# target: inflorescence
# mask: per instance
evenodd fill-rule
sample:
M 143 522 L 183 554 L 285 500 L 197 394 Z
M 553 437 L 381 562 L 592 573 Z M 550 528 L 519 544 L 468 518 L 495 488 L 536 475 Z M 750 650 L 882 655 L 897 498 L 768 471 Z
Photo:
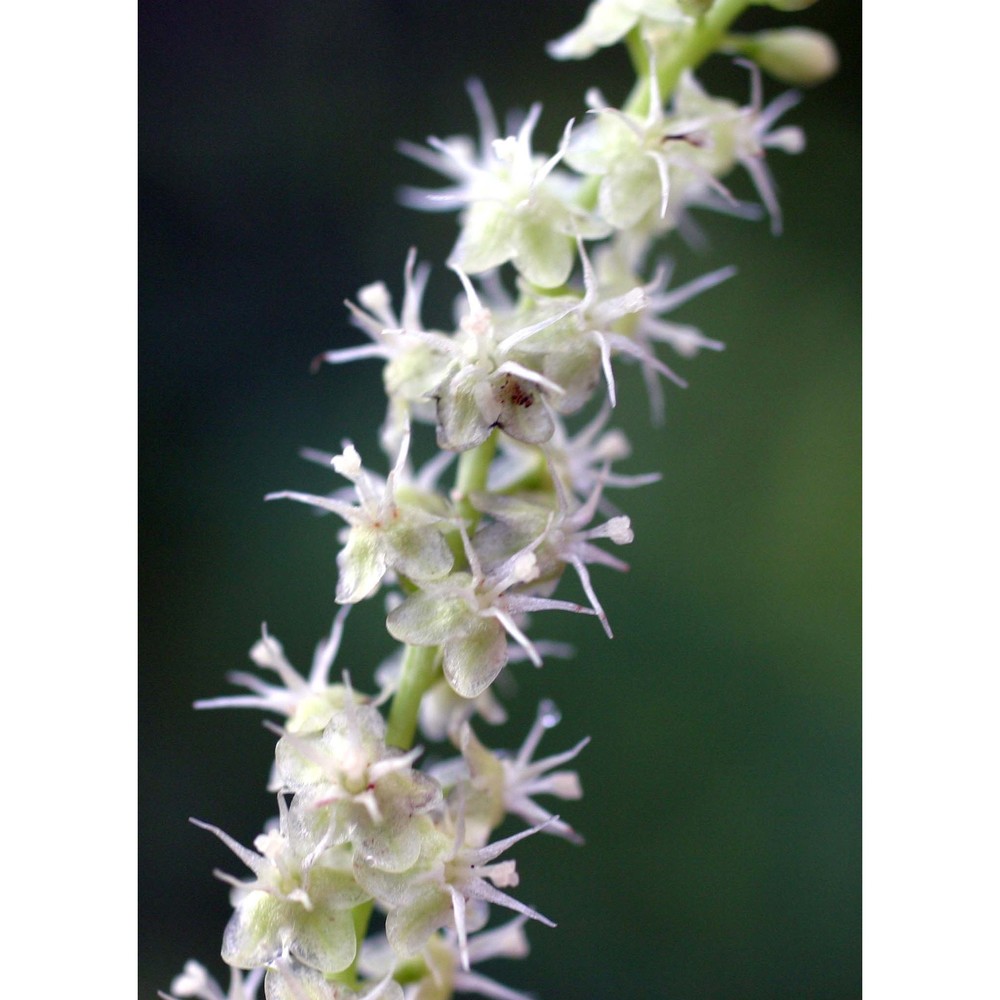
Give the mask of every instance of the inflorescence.
M 164 998 L 256 1000 L 262 983 L 266 1000 L 444 1000 L 461 991 L 504 1000 L 527 998 L 475 971 L 479 961 L 527 954 L 526 921 L 555 924 L 520 898 L 512 848 L 535 833 L 581 842 L 572 826 L 545 803 L 581 797 L 579 775 L 567 769 L 588 741 L 537 759 L 536 752 L 560 713 L 545 701 L 521 747 L 510 753 L 488 749 L 478 731 L 507 717 L 492 687 L 509 661 L 568 655 L 565 647 L 530 637 L 528 615 L 557 610 L 592 617 L 609 638 L 613 630 L 591 579 L 591 568 L 627 569 L 616 550 L 634 540 L 631 524 L 605 493 L 655 482 L 658 474 L 622 474 L 615 466 L 631 452 L 623 432 L 607 427 L 618 397 L 615 369 L 622 361 L 640 366 L 655 421 L 663 416 L 663 382 L 685 384 L 672 365 L 724 346 L 672 316 L 688 300 L 734 275 L 727 267 L 671 289 L 671 262 L 655 258 L 656 244 L 675 231 L 689 242 L 702 238 L 692 210 L 709 207 L 752 218 L 766 215 L 775 234 L 783 224 L 767 154 L 803 150 L 803 132 L 779 121 L 799 100 L 793 91 L 764 104 L 760 68 L 791 82 L 813 84 L 833 71 L 836 53 L 824 36 L 798 28 L 739 37 L 728 30 L 748 0 L 594 0 L 580 26 L 548 46 L 556 59 L 582 58 L 621 40 L 629 47 L 639 80 L 622 108 L 591 90 L 584 120 L 567 124 L 554 154 L 536 153 L 532 138 L 542 110 L 538 103 L 502 133 L 481 82 L 468 84 L 479 134 L 402 144 L 402 152 L 448 179 L 445 187 L 403 193 L 410 207 L 459 213 L 460 233 L 448 262 L 459 303 L 451 329 L 429 329 L 420 315 L 430 269 L 409 251 L 398 313 L 383 282 L 363 287 L 347 310 L 369 342 L 324 353 L 316 364 L 380 361 L 388 405 L 379 437 L 388 463 L 383 477 L 347 441 L 336 455 L 308 454 L 329 465 L 344 485 L 323 496 L 290 491 L 271 494 L 332 513 L 340 526 L 336 617 L 306 676 L 294 668 L 266 626 L 249 655 L 260 672 L 229 675 L 248 692 L 197 702 L 197 708 L 252 707 L 280 718 L 270 787 L 278 814 L 248 848 L 208 822 L 194 821 L 229 847 L 252 877 L 218 874 L 230 886 L 233 913 L 223 935 L 222 957 L 234 970 L 227 992 L 198 963 L 190 961 Z M 350 607 L 383 594 L 387 604 L 386 628 L 402 650 L 374 671 L 375 692 L 361 693 L 355 672 L 333 670 Z M 694 77 L 694 67 L 713 50 L 737 54 L 748 69 L 747 103 L 710 96 Z M 432 425 L 440 453 L 418 469 L 410 458 L 413 433 Z M 747 171 L 764 208 L 737 200 L 724 181 L 737 167 Z M 456 755 L 421 768 L 418 730 L 429 742 L 449 740 Z M 580 581 L 585 604 L 553 596 L 568 569 Z M 496 839 L 497 828 L 511 815 L 526 825 L 518 833 Z M 384 913 L 384 933 L 365 938 L 373 907 Z M 492 906 L 514 911 L 510 922 L 488 927 Z M 805 0 L 772 0 L 779 9 L 800 9 Z

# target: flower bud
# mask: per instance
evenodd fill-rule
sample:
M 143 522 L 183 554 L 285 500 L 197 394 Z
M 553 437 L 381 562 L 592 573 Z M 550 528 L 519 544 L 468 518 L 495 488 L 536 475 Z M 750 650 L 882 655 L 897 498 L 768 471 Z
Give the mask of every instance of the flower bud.
M 811 86 L 823 82 L 835 73 L 838 67 L 838 53 L 831 39 L 821 32 L 806 28 L 795 27 L 757 33 L 749 39 L 746 51 L 764 70 L 784 83 L 800 86 Z

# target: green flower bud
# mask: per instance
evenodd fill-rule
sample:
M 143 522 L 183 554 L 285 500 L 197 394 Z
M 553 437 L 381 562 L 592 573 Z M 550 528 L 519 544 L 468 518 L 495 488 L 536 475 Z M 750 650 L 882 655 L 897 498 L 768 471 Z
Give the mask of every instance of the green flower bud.
M 836 72 L 839 62 L 837 50 L 831 39 L 820 31 L 800 27 L 794 27 L 761 32 L 752 36 L 746 51 L 765 71 L 782 82 L 799 86 L 812 86 L 823 82 Z

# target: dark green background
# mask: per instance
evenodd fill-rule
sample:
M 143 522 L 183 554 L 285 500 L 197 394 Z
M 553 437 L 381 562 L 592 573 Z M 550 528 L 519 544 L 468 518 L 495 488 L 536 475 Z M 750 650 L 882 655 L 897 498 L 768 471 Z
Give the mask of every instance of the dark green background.
M 676 364 L 691 388 L 669 389 L 667 426 L 652 430 L 636 370 L 623 370 L 618 415 L 636 446 L 622 472 L 663 471 L 661 484 L 614 497 L 635 521 L 628 576 L 597 568 L 592 575 L 617 634 L 610 643 L 593 621 L 554 614 L 536 617 L 532 634 L 574 641 L 578 658 L 507 671 L 519 688 L 508 727 L 482 733 L 496 747 L 519 744 L 539 697 L 553 697 L 565 718 L 541 747 L 552 752 L 592 735 L 578 764 L 587 796 L 560 809 L 588 840 L 583 848 L 540 836 L 517 846 L 522 897 L 558 922 L 558 930 L 530 927 L 533 956 L 489 970 L 503 981 L 546 997 L 847 1000 L 860 995 L 860 73 L 857 5 L 827 0 L 797 18 L 831 31 L 844 53 L 842 72 L 786 117 L 809 130 L 804 155 L 771 157 L 786 217 L 786 233 L 774 240 L 765 226 L 702 214 L 714 247 L 700 258 L 674 243 L 680 280 L 734 262 L 740 275 L 675 315 L 728 342 L 727 352 Z M 398 295 L 407 247 L 435 263 L 426 318 L 442 325 L 458 284 L 442 265 L 456 233 L 453 216 L 421 216 L 394 203 L 398 185 L 430 182 L 425 172 L 394 152 L 394 141 L 473 130 L 463 80 L 479 74 L 499 111 L 544 100 L 536 146 L 550 151 L 591 83 L 620 100 L 631 82 L 622 50 L 576 65 L 548 61 L 542 45 L 577 23 L 586 4 L 507 2 L 173 2 L 140 4 L 141 375 L 140 996 L 150 998 L 193 956 L 222 974 L 217 948 L 230 907 L 213 867 L 243 874 L 238 860 L 186 818 L 197 815 L 248 843 L 276 806 L 263 787 L 273 742 L 257 713 L 194 713 L 191 701 L 226 691 L 225 671 L 242 668 L 263 619 L 303 668 L 333 612 L 335 528 L 298 505 L 261 503 L 269 489 L 330 489 L 338 480 L 295 456 L 302 444 L 333 450 L 347 436 L 378 466 L 373 434 L 384 408 L 377 364 L 309 372 L 318 351 L 357 342 L 341 303 L 364 283 L 383 278 Z M 363 688 L 390 645 L 374 601 L 353 612 L 339 662 Z M 719 61 L 704 78 L 733 96 L 746 95 L 746 74 Z M 792 23 L 764 11 L 756 23 Z

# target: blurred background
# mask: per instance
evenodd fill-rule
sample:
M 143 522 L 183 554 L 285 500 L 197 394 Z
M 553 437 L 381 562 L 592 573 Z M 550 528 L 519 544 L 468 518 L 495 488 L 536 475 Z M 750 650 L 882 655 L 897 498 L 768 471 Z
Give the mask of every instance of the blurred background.
M 672 242 L 679 281 L 732 262 L 740 274 L 673 315 L 728 343 L 726 352 L 675 364 L 691 387 L 668 390 L 667 425 L 653 430 L 637 371 L 622 368 L 618 413 L 636 449 L 620 472 L 663 471 L 661 484 L 612 496 L 635 522 L 627 576 L 596 568 L 593 579 L 617 634 L 610 643 L 592 621 L 556 614 L 536 617 L 533 635 L 574 642 L 576 659 L 508 669 L 510 722 L 481 734 L 493 746 L 517 747 L 542 697 L 553 698 L 564 717 L 540 749 L 556 753 L 588 734 L 593 740 L 577 761 L 586 798 L 558 809 L 587 839 L 583 848 L 541 835 L 517 846 L 522 897 L 560 925 L 529 927 L 533 955 L 485 971 L 540 998 L 846 999 L 860 996 L 860 4 L 826 0 L 794 19 L 827 30 L 841 47 L 842 71 L 785 117 L 809 133 L 803 156 L 771 156 L 786 220 L 784 236 L 772 238 L 766 225 L 702 214 L 712 247 L 700 255 Z M 463 83 L 481 77 L 499 113 L 544 101 L 535 148 L 552 152 L 567 118 L 582 114 L 584 90 L 596 83 L 612 101 L 623 98 L 632 81 L 624 52 L 613 48 L 585 63 L 551 62 L 542 45 L 580 22 L 586 3 L 196 0 L 140 3 L 141 605 L 140 722 L 140 997 L 154 997 L 192 956 L 229 982 L 217 953 L 230 907 L 212 868 L 245 874 L 224 846 L 186 820 L 198 816 L 248 844 L 276 805 L 263 789 L 274 742 L 257 712 L 193 712 L 192 701 L 230 691 L 225 672 L 243 668 L 263 620 L 303 670 L 334 612 L 336 526 L 298 505 L 261 502 L 274 489 L 329 490 L 339 480 L 296 455 L 302 445 L 335 451 L 346 436 L 380 469 L 374 438 L 385 404 L 376 363 L 308 372 L 320 351 L 360 342 L 341 304 L 364 284 L 383 279 L 398 297 L 408 246 L 435 265 L 424 318 L 444 325 L 458 284 L 443 266 L 456 232 L 454 216 L 419 215 L 395 203 L 399 186 L 435 182 L 394 149 L 396 141 L 475 130 Z M 353 611 L 338 662 L 363 689 L 391 647 L 377 601 Z M 717 57 L 700 75 L 711 90 L 745 99 L 747 73 Z M 794 23 L 757 9 L 744 26 Z

